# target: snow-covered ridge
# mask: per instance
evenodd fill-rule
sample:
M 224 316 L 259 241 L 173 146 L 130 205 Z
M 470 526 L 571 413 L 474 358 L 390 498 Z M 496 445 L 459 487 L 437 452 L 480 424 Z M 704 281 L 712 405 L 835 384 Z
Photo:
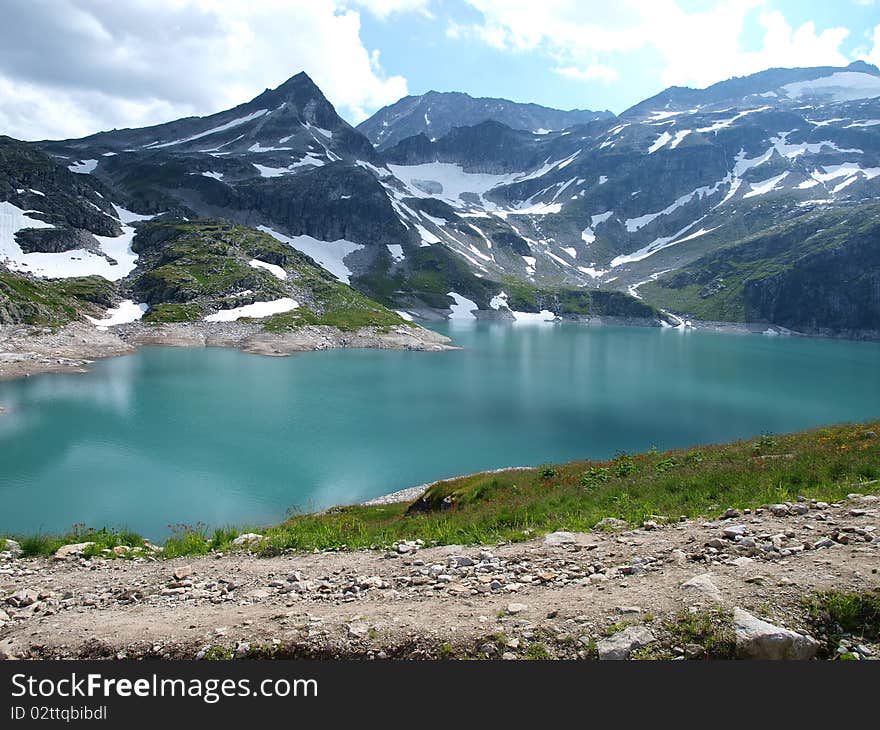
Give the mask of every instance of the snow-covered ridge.
M 269 110 L 262 109 L 245 116 L 188 137 L 175 140 L 163 143 L 154 142 L 145 146 L 144 149 L 158 149 L 183 144 L 234 128 L 265 115 Z
M 867 73 L 851 71 L 840 71 L 823 77 L 806 81 L 795 82 L 782 86 L 780 90 L 790 98 L 798 98 L 810 96 L 819 96 L 828 97 L 837 102 L 880 97 L 880 78 Z

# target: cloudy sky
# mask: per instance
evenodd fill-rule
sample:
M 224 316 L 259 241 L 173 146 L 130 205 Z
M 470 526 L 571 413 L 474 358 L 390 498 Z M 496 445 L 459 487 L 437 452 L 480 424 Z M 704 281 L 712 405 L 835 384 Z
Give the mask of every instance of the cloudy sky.
M 880 64 L 880 2 L 876 0 L 449 0 L 0 0 L 0 133 L 24 139 L 75 137 L 105 129 L 152 124 L 184 116 L 210 114 L 247 100 L 304 69 L 315 80 L 344 117 L 354 124 L 402 96 L 431 90 L 456 90 L 566 108 L 610 109 L 616 113 L 670 85 L 702 86 L 773 66 L 844 65 L 857 58 Z

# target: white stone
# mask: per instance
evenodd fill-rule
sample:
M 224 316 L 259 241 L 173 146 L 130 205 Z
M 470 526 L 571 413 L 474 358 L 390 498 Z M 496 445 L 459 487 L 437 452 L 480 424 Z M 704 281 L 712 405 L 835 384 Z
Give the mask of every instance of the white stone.
M 650 629 L 644 626 L 631 626 L 623 630 L 601 640 L 597 644 L 598 651 L 600 660 L 621 660 L 628 659 L 632 652 L 653 642 L 655 638 Z
M 718 588 L 713 582 L 710 574 L 706 573 L 695 576 L 682 584 L 681 589 L 688 591 L 695 591 L 715 602 L 722 602 L 722 596 Z
M 232 546 L 238 546 L 249 545 L 260 541 L 264 539 L 264 536 L 256 533 L 245 533 L 235 538 L 232 542 Z
M 554 546 L 568 544 L 572 544 L 576 542 L 575 534 L 570 532 L 558 531 L 546 535 L 544 539 L 544 544 L 550 546 Z
M 54 555 L 54 559 L 58 560 L 62 560 L 81 555 L 87 548 L 95 545 L 95 542 L 90 541 L 80 543 L 64 545 L 57 550 Z
M 814 658 L 820 645 L 811 637 L 769 623 L 758 618 L 739 608 L 734 608 L 733 619 L 735 628 L 737 657 L 745 659 L 772 660 L 805 660 Z

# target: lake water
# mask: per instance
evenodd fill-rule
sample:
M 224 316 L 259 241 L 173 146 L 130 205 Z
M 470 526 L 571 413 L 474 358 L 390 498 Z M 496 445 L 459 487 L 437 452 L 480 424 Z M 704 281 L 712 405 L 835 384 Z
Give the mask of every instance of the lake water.
M 0 512 L 0 532 L 59 531 L 76 524 L 126 526 L 158 540 L 172 523 L 261 524 L 280 521 L 290 509 L 308 510 L 357 501 L 437 479 L 497 467 L 611 456 L 616 452 L 685 446 L 880 416 L 880 344 L 636 328 L 477 323 L 444 328 L 465 350 L 439 353 L 356 350 L 309 353 L 287 358 L 260 357 L 226 349 L 145 348 L 133 355 L 96 362 L 88 374 L 44 375 L 0 384 Z

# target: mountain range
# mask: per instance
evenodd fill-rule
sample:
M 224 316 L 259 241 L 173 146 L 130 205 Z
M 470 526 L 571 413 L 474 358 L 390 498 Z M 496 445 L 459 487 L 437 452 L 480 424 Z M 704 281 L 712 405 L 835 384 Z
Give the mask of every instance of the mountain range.
M 880 325 L 880 70 L 860 61 L 845 67 L 773 69 L 699 89 L 672 87 L 622 112 L 560 111 L 534 105 L 436 92 L 400 100 L 354 128 L 344 120 L 304 72 L 234 109 L 145 128 L 107 131 L 81 139 L 24 143 L 6 138 L 0 145 L 0 261 L 19 277 L 99 276 L 119 281 L 124 293 L 154 308 L 181 295 L 171 288 L 149 301 L 134 283 L 152 263 L 138 252 L 138 229 L 182 219 L 221 221 L 254 230 L 305 255 L 344 284 L 406 317 L 556 315 L 600 315 L 673 322 L 695 319 L 764 323 L 812 333 L 876 338 Z

